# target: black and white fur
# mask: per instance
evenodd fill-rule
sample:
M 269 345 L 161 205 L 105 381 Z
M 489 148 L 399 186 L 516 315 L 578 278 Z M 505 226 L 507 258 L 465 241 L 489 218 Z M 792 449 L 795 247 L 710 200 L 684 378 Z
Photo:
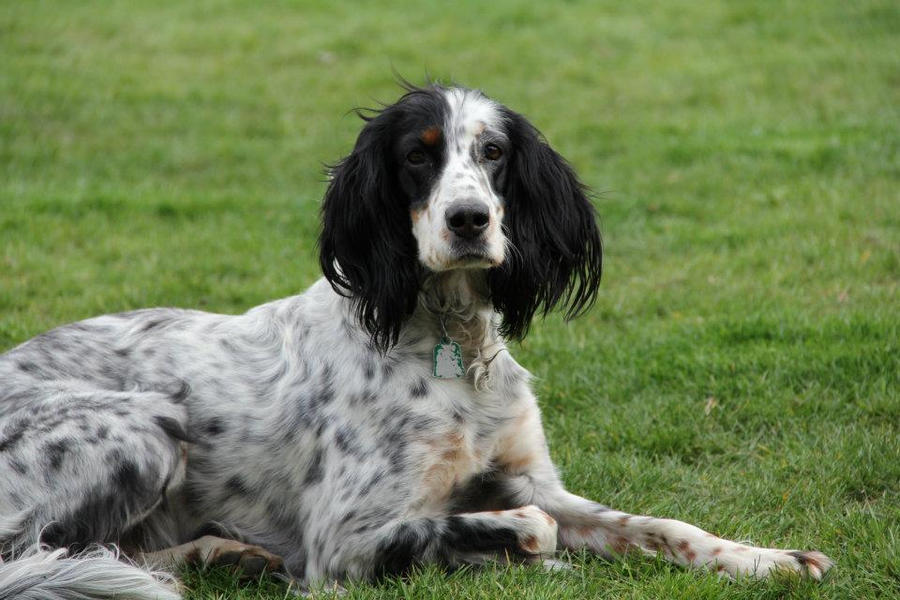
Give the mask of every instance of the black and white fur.
M 820 578 L 832 563 L 821 553 L 759 548 L 727 541 L 679 521 L 626 514 L 566 492 L 551 461 L 528 372 L 513 359 L 506 342 L 524 337 L 534 316 L 560 306 L 572 317 L 591 304 L 601 275 L 601 244 L 593 209 L 572 169 L 524 118 L 474 90 L 435 86 L 408 89 L 398 102 L 369 116 L 351 154 L 334 167 L 322 210 L 321 266 L 325 276 L 301 295 L 269 303 L 237 316 L 171 309 L 151 309 L 98 317 L 52 330 L 0 355 L 0 543 L 6 563 L 0 564 L 0 598 L 112 598 L 116 576 L 133 579 L 131 598 L 176 598 L 178 592 L 165 581 L 95 548 L 89 556 L 66 559 L 63 551 L 113 543 L 136 560 L 169 556 L 171 565 L 190 558 L 184 548 L 213 549 L 221 540 L 200 534 L 213 522 L 232 537 L 282 557 L 289 574 L 310 584 L 404 573 L 416 564 L 434 562 L 450 566 L 502 558 L 525 561 L 551 557 L 557 549 L 587 549 L 609 557 L 633 549 L 732 575 L 767 575 L 779 568 Z M 461 345 L 467 374 L 458 380 L 432 377 L 434 347 L 445 335 Z

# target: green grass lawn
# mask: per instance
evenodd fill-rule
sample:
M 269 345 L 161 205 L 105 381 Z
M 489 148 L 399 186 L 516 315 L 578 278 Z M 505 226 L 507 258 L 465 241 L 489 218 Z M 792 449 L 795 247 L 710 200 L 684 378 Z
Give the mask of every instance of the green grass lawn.
M 821 549 L 838 563 L 821 586 L 790 579 L 729 582 L 636 557 L 614 565 L 588 556 L 572 557 L 577 569 L 557 574 L 515 567 L 445 575 L 431 568 L 403 581 L 351 588 L 350 598 L 900 598 L 900 118 L 900 6 L 895 1 L 518 3 L 498 2 L 365 3 L 241 2 L 4 2 L 0 8 L 0 351 L 63 322 L 139 307 L 165 304 L 233 313 L 304 289 L 318 277 L 314 244 L 323 185 L 322 165 L 348 152 L 361 123 L 346 111 L 398 96 L 391 69 L 419 82 L 425 74 L 478 87 L 531 118 L 595 191 L 606 247 L 604 283 L 594 311 L 568 326 L 555 316 L 538 325 L 514 354 L 537 378 L 553 455 L 570 490 L 626 511 L 679 518 L 728 537 L 766 545 Z M 284 598 L 285 587 L 268 580 L 247 585 L 216 571 L 186 573 L 190 600 Z

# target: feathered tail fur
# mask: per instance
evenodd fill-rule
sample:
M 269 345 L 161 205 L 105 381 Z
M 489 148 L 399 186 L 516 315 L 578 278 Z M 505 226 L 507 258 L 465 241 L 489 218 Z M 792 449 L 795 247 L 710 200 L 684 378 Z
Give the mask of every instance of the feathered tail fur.
M 0 561 L 0 600 L 180 600 L 181 596 L 176 590 L 175 579 L 171 574 L 146 570 L 131 563 L 123 561 L 115 548 L 95 547 L 70 556 L 66 549 L 50 549 L 36 544 L 27 551 L 6 562 Z

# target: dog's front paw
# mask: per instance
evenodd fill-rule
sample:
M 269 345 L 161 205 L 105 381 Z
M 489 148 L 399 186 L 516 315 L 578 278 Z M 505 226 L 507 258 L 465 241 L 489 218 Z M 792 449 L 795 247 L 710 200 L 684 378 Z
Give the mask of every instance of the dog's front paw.
M 517 534 L 520 548 L 523 552 L 532 555 L 551 555 L 555 553 L 557 545 L 557 523 L 554 518 L 536 506 L 530 505 L 507 511 L 514 522 L 513 527 Z
M 822 553 L 817 551 L 789 551 L 786 553 L 793 557 L 799 567 L 791 570 L 798 571 L 818 581 L 822 579 L 827 571 L 832 567 L 834 563 L 829 557 Z
M 823 553 L 816 551 L 804 551 L 763 549 L 744 546 L 740 546 L 737 552 L 732 553 L 732 560 L 720 562 L 717 568 L 720 572 L 724 571 L 732 577 L 745 576 L 767 577 L 779 572 L 797 573 L 802 576 L 806 576 L 818 581 L 822 579 L 827 571 L 834 565 L 833 561 Z

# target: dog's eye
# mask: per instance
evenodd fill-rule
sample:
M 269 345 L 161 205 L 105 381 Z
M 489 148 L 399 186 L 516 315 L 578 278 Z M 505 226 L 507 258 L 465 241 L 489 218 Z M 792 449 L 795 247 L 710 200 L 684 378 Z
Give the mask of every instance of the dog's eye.
M 423 151 L 419 150 L 413 150 L 407 154 L 406 159 L 411 165 L 421 165 L 425 163 L 427 159 L 426 155 Z
M 483 150 L 484 155 L 488 160 L 495 161 L 500 159 L 503 153 L 501 148 L 495 144 L 486 144 Z

